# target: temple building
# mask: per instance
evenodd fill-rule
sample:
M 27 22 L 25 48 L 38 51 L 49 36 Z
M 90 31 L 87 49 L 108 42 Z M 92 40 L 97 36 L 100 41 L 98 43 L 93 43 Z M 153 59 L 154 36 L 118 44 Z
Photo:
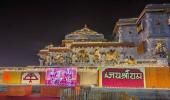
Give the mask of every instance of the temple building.
M 52 44 L 48 45 L 38 53 L 40 65 L 36 66 L 33 65 L 24 67 L 0 67 L 0 95 L 9 96 L 28 96 L 37 94 L 46 97 L 59 97 L 63 100 L 75 100 L 75 97 L 85 98 L 84 100 L 115 100 L 116 96 L 121 97 L 137 97 L 137 99 L 127 99 L 123 98 L 120 100 L 157 100 L 157 98 L 161 96 L 161 100 L 170 100 L 170 68 L 168 64 L 170 61 L 170 4 L 151 4 L 146 6 L 140 15 L 136 18 L 119 19 L 116 23 L 113 29 L 113 40 L 111 41 L 107 40 L 102 33 L 97 32 L 90 28 L 89 26 L 85 25 L 81 29 L 68 33 L 62 41 L 61 46 L 55 46 Z M 117 92 L 124 95 L 112 94 Z M 107 92 L 111 93 L 108 96 Z M 91 99 L 92 96 L 95 99 Z M 103 99 L 97 99 L 99 98 L 105 98 Z
M 168 65 L 169 54 L 170 50 L 170 9 L 170 4 L 152 4 L 146 6 L 138 18 L 119 19 L 115 26 L 113 30 L 113 38 L 114 42 L 108 41 L 104 38 L 104 34 L 96 32 L 85 25 L 82 29 L 72 32 L 66 35 L 64 41 L 63 39 L 60 47 L 56 47 L 52 45 L 48 45 L 45 49 L 40 50 L 38 55 L 39 55 L 40 66 L 53 66 L 57 65 L 62 66 L 78 66 L 82 67 L 87 66 L 85 67 L 96 66 L 112 66 L 126 64 L 147 64 Z
M 82 29 L 74 31 L 69 34 L 65 36 L 65 38 L 62 42 L 61 47 L 55 47 L 52 45 L 47 46 L 47 47 L 39 52 L 40 58 L 40 65 L 53 66 L 57 65 L 78 66 L 108 66 L 117 64 L 122 63 L 124 63 L 126 56 L 125 54 L 129 52 L 129 57 L 133 57 L 133 52 L 135 52 L 135 44 L 132 42 L 131 41 L 127 42 L 118 42 L 120 41 L 115 42 L 107 41 L 102 33 L 99 33 L 87 27 L 87 25 L 85 25 Z M 130 51 L 134 51 L 132 52 L 130 54 Z

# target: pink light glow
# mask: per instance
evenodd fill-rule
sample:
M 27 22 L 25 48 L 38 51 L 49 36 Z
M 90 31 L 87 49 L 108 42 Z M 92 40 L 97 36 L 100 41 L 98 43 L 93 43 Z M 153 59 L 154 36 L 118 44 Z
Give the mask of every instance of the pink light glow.
M 49 85 L 64 87 L 72 87 L 76 86 L 77 78 L 77 68 L 48 68 L 46 71 L 46 84 Z

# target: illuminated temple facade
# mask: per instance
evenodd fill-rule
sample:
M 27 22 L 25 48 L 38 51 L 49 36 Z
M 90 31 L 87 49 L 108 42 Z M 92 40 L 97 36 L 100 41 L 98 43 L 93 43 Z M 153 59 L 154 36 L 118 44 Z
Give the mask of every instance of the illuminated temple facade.
M 156 100 L 160 96 L 159 100 L 170 100 L 170 68 L 168 64 L 170 57 L 170 4 L 155 4 L 151 5 L 147 5 L 139 16 L 138 18 L 119 19 L 116 23 L 112 33 L 113 37 L 112 40 L 108 41 L 103 34 L 95 31 L 86 25 L 80 29 L 67 34 L 63 40 L 60 46 L 55 46 L 51 44 L 38 52 L 40 66 L 12 67 L 0 67 L 0 96 L 16 97 L 17 96 L 24 96 L 24 98 L 29 96 L 38 98 L 35 95 L 46 97 L 59 97 L 63 100 L 75 100 L 79 99 L 83 100 L 115 100 L 115 95 L 119 96 L 124 98 L 118 100 Z M 138 97 L 137 99 L 130 99 L 129 96 Z M 122 93 L 126 95 L 118 95 L 112 93 Z M 124 97 L 128 97 L 129 99 L 125 99 Z M 110 96 L 114 98 L 110 99 Z M 95 99 L 91 99 L 92 96 Z M 103 97 L 108 97 L 107 99 Z
M 167 66 L 169 61 L 170 49 L 170 4 L 152 4 L 146 6 L 138 18 L 119 19 L 115 26 L 113 30 L 113 41 L 109 41 L 104 38 L 104 34 L 95 31 L 91 29 L 86 25 L 81 29 L 75 31 L 66 35 L 64 40 L 62 40 L 61 46 L 57 47 L 50 45 L 46 46 L 44 49 L 40 50 L 38 54 L 39 56 L 40 66 L 78 66 L 82 67 L 87 66 L 85 67 L 98 66 L 116 66 L 126 64 L 130 64 L 134 65 L 139 64 L 153 64 Z

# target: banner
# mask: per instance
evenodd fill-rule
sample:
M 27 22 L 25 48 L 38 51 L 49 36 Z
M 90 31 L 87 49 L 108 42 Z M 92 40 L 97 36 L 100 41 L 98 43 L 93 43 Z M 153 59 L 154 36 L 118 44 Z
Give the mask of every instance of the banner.
M 48 68 L 46 72 L 46 83 L 47 85 L 51 85 L 65 87 L 71 87 L 76 86 L 77 78 L 77 68 Z
M 3 74 L 3 83 L 6 84 L 20 84 L 21 82 L 21 72 L 19 71 L 4 71 Z
M 102 70 L 102 86 L 105 87 L 127 87 L 142 88 L 144 87 L 144 68 L 106 68 Z
M 22 78 L 21 83 L 24 84 L 40 84 L 40 74 L 37 72 L 25 72 L 22 74 Z

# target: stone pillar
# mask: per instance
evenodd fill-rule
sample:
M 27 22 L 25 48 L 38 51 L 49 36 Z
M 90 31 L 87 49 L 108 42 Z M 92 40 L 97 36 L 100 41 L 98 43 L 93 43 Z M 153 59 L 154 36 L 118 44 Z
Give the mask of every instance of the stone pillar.
M 44 64 L 44 60 L 40 58 L 39 60 L 40 66 L 43 66 Z
M 119 36 L 119 42 L 123 42 L 123 36 L 122 35 L 123 31 L 121 27 L 120 26 L 118 34 Z

